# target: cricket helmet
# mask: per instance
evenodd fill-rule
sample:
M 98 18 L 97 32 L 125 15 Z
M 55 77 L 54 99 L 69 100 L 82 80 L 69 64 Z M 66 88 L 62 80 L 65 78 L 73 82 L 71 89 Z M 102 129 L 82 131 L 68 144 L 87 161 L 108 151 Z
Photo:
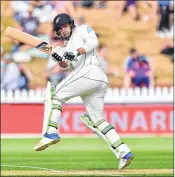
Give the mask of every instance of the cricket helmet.
M 59 14 L 55 17 L 53 21 L 54 29 L 53 29 L 56 33 L 58 37 L 61 37 L 58 31 L 59 31 L 60 27 L 65 24 L 68 23 L 71 25 L 71 32 L 72 34 L 72 31 L 75 27 L 74 21 L 69 15 L 65 13 L 60 13 L 62 14 Z M 71 36 L 71 34 L 69 35 Z

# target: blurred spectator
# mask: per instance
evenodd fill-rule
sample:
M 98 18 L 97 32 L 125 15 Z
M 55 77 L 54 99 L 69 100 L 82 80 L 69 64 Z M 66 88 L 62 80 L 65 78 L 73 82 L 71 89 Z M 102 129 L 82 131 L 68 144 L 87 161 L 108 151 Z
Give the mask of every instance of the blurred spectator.
M 24 89 L 28 90 L 30 88 L 29 84 L 30 86 L 30 82 L 34 77 L 33 73 L 31 71 L 25 63 L 30 61 L 31 59 L 31 58 L 30 54 L 29 54 L 25 52 L 15 52 L 17 53 L 13 54 L 13 58 L 16 63 L 17 63 L 20 70 L 19 88 L 20 90 Z
M 165 33 L 169 32 L 170 28 L 170 7 L 171 3 L 170 5 L 170 0 L 158 0 L 160 9 L 160 18 L 157 28 L 157 32 L 158 30 L 157 35 L 160 37 L 164 37 L 165 35 Z
M 73 6 L 75 9 L 76 11 L 77 7 L 79 7 L 81 3 L 80 1 L 73 0 L 72 2 Z
M 23 31 L 27 33 L 37 37 L 43 40 L 44 41 L 49 42 L 50 38 L 47 34 L 41 34 L 38 32 L 38 28 L 39 28 L 41 23 L 36 15 L 34 17 L 34 11 L 36 7 L 35 6 L 37 3 L 37 1 L 30 1 L 27 12 L 29 14 L 19 20 L 19 26 L 18 28 Z M 46 58 L 48 57 L 48 54 L 45 53 L 35 49 L 30 46 L 20 42 L 16 41 L 15 40 L 15 44 L 12 49 L 12 53 L 21 52 L 21 51 L 25 51 L 33 57 Z M 42 17 L 44 18 L 43 15 Z M 38 8 L 38 5 L 37 6 Z
M 92 0 L 87 0 L 89 1 L 85 0 L 82 0 L 81 2 L 81 6 L 85 8 L 92 8 L 94 5 L 94 1 Z
M 122 15 L 124 11 L 127 11 L 132 19 L 134 20 L 138 20 L 138 16 L 139 18 L 138 14 L 136 2 L 136 0 L 127 0 L 125 1 L 118 1 L 114 2 L 114 6 L 116 7 L 116 16 L 117 20 L 121 19 Z
M 50 4 L 46 1 L 30 1 L 30 5 L 34 8 L 33 15 L 33 16 L 37 17 L 40 23 L 51 23 L 53 19 L 57 14 L 57 13 L 54 6 L 51 4 Z
M 31 6 L 30 5 L 27 12 L 29 13 L 26 15 L 26 17 L 21 18 L 21 20 L 19 22 L 21 29 L 25 32 L 34 36 L 37 36 L 38 35 L 37 30 L 38 27 L 40 23 L 38 18 L 33 15 L 34 8 Z
M 98 50 L 98 54 L 101 60 L 101 63 L 103 71 L 109 76 L 109 75 L 118 76 L 118 70 L 115 68 L 109 68 L 108 55 L 108 47 L 106 45 L 102 44 L 100 44 Z
M 95 8 L 106 8 L 107 6 L 106 2 L 107 4 L 106 0 L 98 0 L 100 1 L 95 1 L 95 6 L 94 4 Z
M 1 60 L 4 62 L 4 69 L 3 74 L 1 78 L 1 89 L 6 90 L 12 90 L 19 89 L 20 70 L 19 69 L 18 65 L 14 63 L 12 54 L 6 54 L 6 56 L 5 54 Z
M 143 20 L 145 21 L 152 20 L 156 19 L 158 11 L 158 1 L 157 0 L 153 1 L 147 0 L 142 2 L 145 3 L 146 6 L 149 7 L 150 7 L 150 11 L 148 15 L 143 16 Z
M 5 63 L 3 60 L 4 54 L 4 49 L 1 45 L 1 79 L 2 81 L 3 73 L 4 73 L 6 64 Z
M 33 8 L 34 9 L 33 12 L 33 16 L 37 18 L 39 20 L 40 24 L 38 29 L 37 30 L 40 35 L 50 35 L 52 32 L 52 22 L 54 18 L 57 14 L 57 13 L 54 7 L 51 3 L 48 2 L 50 1 L 42 1 L 37 0 L 33 1 L 29 1 L 29 3 Z
M 21 19 L 22 18 L 24 17 L 29 13 L 27 12 L 29 5 L 28 1 L 11 1 L 11 5 L 13 12 L 13 16 L 16 21 L 20 21 Z
M 169 10 L 170 8 L 170 30 L 167 34 L 166 32 L 166 37 L 170 38 L 174 38 L 174 1 L 172 0 L 170 2 Z
M 56 10 L 57 14 L 60 13 L 66 13 L 69 14 L 73 19 L 75 16 L 75 9 L 73 5 L 73 2 L 71 1 L 50 1 L 50 2 L 54 7 Z
M 136 61 L 139 55 L 136 49 L 135 48 L 131 48 L 129 52 L 130 54 L 131 55 L 127 57 L 125 62 L 124 69 L 126 72 L 128 68 L 132 66 L 130 65 L 134 64 L 132 63 Z
M 28 90 L 30 87 L 30 82 L 34 77 L 33 73 L 31 71 L 27 65 L 26 66 L 26 62 L 29 62 L 31 59 L 30 53 L 29 55 L 27 51 L 27 53 L 25 52 L 15 52 L 17 53 L 13 54 L 13 60 L 17 63 L 20 70 L 19 88 L 20 90 L 24 89 Z
M 135 50 L 134 48 L 130 50 L 130 56 L 126 59 L 125 64 L 125 71 L 124 86 L 125 88 L 129 88 L 130 86 L 135 87 L 142 87 L 144 86 L 149 87 L 151 82 L 152 76 L 152 72 L 148 58 L 142 55 L 139 55 L 136 49 Z
M 34 77 L 30 69 L 23 63 L 18 63 L 18 64 L 20 71 L 19 87 L 20 90 L 24 90 L 22 89 L 28 90 L 30 87 L 30 82 Z
M 79 16 L 76 20 L 76 24 L 79 26 L 85 24 L 86 20 L 85 20 L 84 16 Z
M 18 28 L 23 31 L 34 36 L 37 36 L 38 35 L 37 30 L 38 27 L 40 23 L 39 22 L 38 18 L 33 16 L 33 10 L 34 10 L 32 6 L 29 6 L 27 11 L 28 13 L 25 17 L 21 17 L 21 19 L 19 21 L 19 26 Z M 31 47 L 29 46 L 24 44 L 20 42 L 21 43 L 16 43 L 18 44 L 14 46 L 12 50 L 12 52 L 17 52 L 21 47 L 21 49 L 25 49 L 25 50 Z
M 169 56 L 173 63 L 174 61 L 174 45 L 173 38 L 169 39 L 168 39 L 164 47 L 162 48 L 161 53 L 162 54 Z

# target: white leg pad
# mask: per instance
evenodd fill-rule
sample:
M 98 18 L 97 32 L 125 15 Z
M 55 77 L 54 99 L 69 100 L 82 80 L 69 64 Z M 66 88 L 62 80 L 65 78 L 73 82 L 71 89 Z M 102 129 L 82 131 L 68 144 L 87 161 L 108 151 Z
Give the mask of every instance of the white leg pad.
M 90 129 L 101 138 L 102 138 L 111 150 L 115 155 L 118 159 L 119 157 L 119 155 L 115 148 L 113 147 L 111 142 L 108 137 L 109 136 L 104 135 L 101 130 L 104 130 L 107 125 L 109 125 L 109 123 L 108 123 L 104 120 L 105 121 L 101 120 L 106 124 L 102 124 L 104 125 L 100 127 L 102 129 L 100 130 L 98 126 L 94 126 L 94 125 L 90 119 L 91 118 L 87 115 L 83 115 L 85 116 L 81 116 L 80 118 L 86 125 L 89 129 Z
M 54 127 L 52 128 L 57 129 L 58 119 L 61 114 L 61 106 L 56 99 L 55 101 L 54 99 L 55 87 L 53 86 L 51 82 L 47 82 L 47 86 L 45 91 L 44 108 L 44 115 L 43 126 L 43 130 L 42 135 L 45 135 L 49 128 L 50 127 Z M 56 115 L 53 109 L 55 109 L 59 112 L 56 112 Z

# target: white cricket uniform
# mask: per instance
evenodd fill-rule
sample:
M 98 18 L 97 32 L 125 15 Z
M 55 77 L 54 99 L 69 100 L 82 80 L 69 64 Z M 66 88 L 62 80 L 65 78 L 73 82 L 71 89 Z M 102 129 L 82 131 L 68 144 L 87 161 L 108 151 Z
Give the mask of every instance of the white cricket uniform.
M 82 100 L 86 107 L 86 109 L 91 118 L 93 119 L 94 123 L 97 122 L 104 117 L 103 114 L 104 102 L 104 98 L 108 83 L 107 77 L 103 71 L 101 66 L 101 62 L 99 57 L 97 54 L 96 49 L 98 46 L 98 40 L 94 31 L 90 26 L 86 25 L 77 26 L 73 31 L 71 36 L 65 47 L 67 52 L 72 52 L 76 50 L 81 47 L 85 49 L 86 53 L 77 57 L 78 61 L 72 61 L 71 64 L 73 70 L 70 75 L 67 76 L 62 82 L 57 85 L 55 95 L 55 99 L 63 103 L 72 98 L 78 96 L 82 97 Z
M 61 115 L 61 104 L 74 97 L 79 96 L 81 97 L 86 109 L 89 116 L 84 116 L 81 119 L 87 126 L 101 138 L 106 142 L 109 147 L 119 160 L 119 169 L 121 169 L 129 165 L 129 164 L 133 158 L 133 154 L 131 152 L 129 155 L 130 150 L 126 144 L 121 141 L 119 136 L 112 125 L 105 121 L 103 113 L 104 105 L 104 98 L 108 83 L 107 77 L 103 71 L 101 67 L 100 60 L 96 52 L 96 49 L 98 45 L 98 40 L 96 36 L 94 31 L 87 25 L 83 25 L 76 28 L 73 32 L 70 39 L 65 47 L 67 52 L 73 52 L 82 46 L 86 50 L 86 54 L 78 56 L 78 61 L 71 62 L 73 68 L 73 72 L 57 86 L 53 97 L 52 93 L 53 90 L 51 85 L 48 81 L 46 96 L 43 126 L 43 134 L 44 136 L 40 143 L 35 146 L 35 150 L 38 151 L 46 149 L 49 146 L 58 142 L 61 139 L 53 134 L 57 134 L 57 128 L 58 120 Z M 128 153 L 127 159 L 123 157 Z M 54 135 L 54 138 L 48 138 Z

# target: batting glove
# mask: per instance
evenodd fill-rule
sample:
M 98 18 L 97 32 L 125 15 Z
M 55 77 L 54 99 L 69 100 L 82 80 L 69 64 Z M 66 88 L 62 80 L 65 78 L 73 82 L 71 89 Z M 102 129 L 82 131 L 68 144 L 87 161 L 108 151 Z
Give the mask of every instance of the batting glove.
M 76 57 L 79 55 L 79 52 L 77 51 L 73 52 L 65 52 L 63 56 L 65 60 L 66 59 L 72 61 L 77 61 Z
M 58 46 L 53 50 L 53 51 L 51 55 L 52 59 L 57 62 L 63 61 L 63 57 L 65 49 L 64 47 Z
M 55 52 L 54 51 L 51 55 L 53 60 L 57 62 L 58 62 L 62 61 L 62 57 L 61 57 Z

